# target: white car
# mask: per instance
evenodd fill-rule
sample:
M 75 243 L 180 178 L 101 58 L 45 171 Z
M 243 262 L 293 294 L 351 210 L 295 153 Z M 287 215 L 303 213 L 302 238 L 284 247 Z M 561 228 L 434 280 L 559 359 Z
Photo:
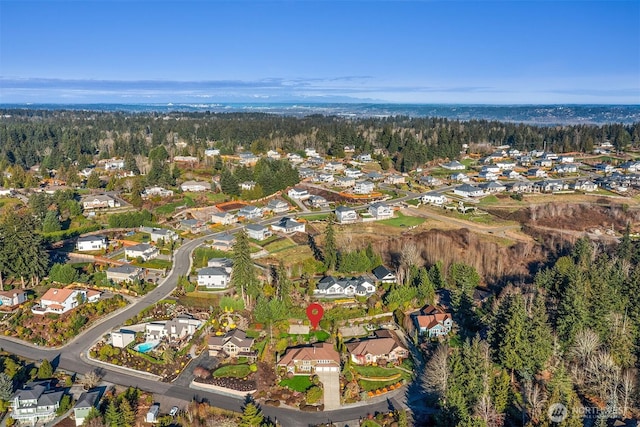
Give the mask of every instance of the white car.
M 170 409 L 169 414 L 170 416 L 174 417 L 178 414 L 179 408 L 176 406 L 174 406 Z

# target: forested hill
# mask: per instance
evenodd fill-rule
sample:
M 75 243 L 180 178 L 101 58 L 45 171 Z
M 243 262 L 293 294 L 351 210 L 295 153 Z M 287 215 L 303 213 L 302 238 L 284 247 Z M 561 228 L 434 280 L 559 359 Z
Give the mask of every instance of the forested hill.
M 0 109 L 0 158 L 25 168 L 40 164 L 50 169 L 76 162 L 81 168 L 94 162 L 97 152 L 101 158 L 129 155 L 147 155 L 152 148 L 159 145 L 171 145 L 181 140 L 189 145 L 174 153 L 184 155 L 201 155 L 205 148 L 214 144 L 225 154 L 232 154 L 239 145 L 257 153 L 276 148 L 295 152 L 310 146 L 331 156 L 343 156 L 345 146 L 353 146 L 356 152 L 370 153 L 381 148 L 396 169 L 406 171 L 435 159 L 458 158 L 464 144 L 485 143 L 496 145 L 507 144 L 520 150 L 539 148 L 560 152 L 580 151 L 588 152 L 603 141 L 611 141 L 619 150 L 640 142 L 640 123 L 629 124 L 541 126 L 482 120 L 459 121 L 442 118 L 423 118 L 404 116 L 373 118 L 349 118 L 319 115 L 296 117 L 263 113 L 159 112 L 134 113 L 54 110 Z

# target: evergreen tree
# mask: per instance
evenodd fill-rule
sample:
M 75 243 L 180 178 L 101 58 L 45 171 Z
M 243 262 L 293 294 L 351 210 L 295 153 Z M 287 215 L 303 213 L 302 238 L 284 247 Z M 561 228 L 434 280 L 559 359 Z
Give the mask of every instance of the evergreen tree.
M 137 163 L 132 153 L 127 153 L 124 157 L 124 166 L 125 170 L 133 172 L 136 175 L 140 175 L 140 171 L 137 165 Z
M 116 403 L 116 399 L 112 398 L 109 403 L 105 412 L 105 424 L 109 427 L 123 427 L 123 417 Z
M 132 407 L 128 399 L 123 398 L 119 406 L 119 410 L 122 415 L 123 427 L 131 427 L 135 426 L 136 420 L 136 412 Z
M 277 280 L 277 295 L 280 300 L 287 302 L 289 302 L 291 298 L 291 293 L 292 285 L 287 273 L 285 266 L 282 259 L 279 264 L 276 272 Z
M 49 210 L 46 214 L 43 221 L 42 227 L 42 231 L 46 233 L 60 231 L 62 227 L 59 218 L 59 213 L 55 210 Z
M 38 369 L 37 376 L 38 379 L 49 379 L 53 377 L 54 370 L 53 367 L 50 362 L 46 359 L 44 359 Z
M 13 380 L 5 373 L 0 371 L 0 401 L 7 401 L 11 400 L 13 393 Z
M 526 329 L 527 317 L 522 296 L 518 294 L 510 294 L 503 298 L 498 307 L 497 313 L 493 322 L 493 327 L 490 334 L 490 342 L 500 364 L 512 372 L 512 379 L 514 371 L 520 371 L 525 365 L 525 359 L 527 355 L 529 343 Z
M 553 340 L 552 331 L 548 321 L 544 298 L 541 294 L 537 294 L 534 298 L 530 317 L 527 323 L 528 349 L 528 354 L 524 359 L 530 373 L 534 374 L 541 371 L 552 354 L 553 348 Z
M 324 264 L 327 270 L 335 270 L 337 266 L 337 250 L 335 237 L 334 222 L 334 218 L 333 214 L 330 214 L 327 219 L 327 226 L 325 232 L 325 238 L 323 255 L 324 259 Z
M 245 405 L 241 419 L 239 425 L 241 427 L 261 427 L 264 420 L 264 418 L 260 410 L 255 404 L 250 402 Z
M 245 303 L 245 307 L 249 308 L 252 307 L 252 298 L 256 297 L 258 293 L 258 281 L 250 250 L 250 242 L 246 231 L 243 227 L 236 235 L 236 240 L 233 246 L 234 273 L 231 280 L 236 289 L 241 295 Z
M 240 196 L 240 190 L 238 181 L 234 175 L 226 168 L 222 173 L 220 179 L 220 185 L 221 191 L 225 194 L 233 196 Z
M 97 172 L 93 171 L 92 171 L 88 178 L 86 183 L 86 187 L 92 189 L 98 189 L 102 187 L 102 182 Z

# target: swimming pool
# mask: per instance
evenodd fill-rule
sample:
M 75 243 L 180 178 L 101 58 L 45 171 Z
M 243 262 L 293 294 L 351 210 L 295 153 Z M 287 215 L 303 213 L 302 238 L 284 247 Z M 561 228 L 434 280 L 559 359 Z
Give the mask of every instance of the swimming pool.
M 146 341 L 148 342 L 141 343 L 134 346 L 134 350 L 135 350 L 141 353 L 145 353 L 151 350 L 156 347 L 159 343 L 160 342 L 154 341 Z

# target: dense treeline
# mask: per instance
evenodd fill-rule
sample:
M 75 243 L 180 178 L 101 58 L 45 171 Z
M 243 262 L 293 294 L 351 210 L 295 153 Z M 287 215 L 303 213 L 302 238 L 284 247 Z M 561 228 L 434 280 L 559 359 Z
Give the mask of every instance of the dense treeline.
M 548 414 L 551 405 L 560 403 L 568 407 L 567 418 L 555 425 L 582 427 L 583 407 L 598 408 L 586 414 L 597 420 L 595 425 L 604 425 L 607 418 L 626 415 L 639 408 L 637 385 L 640 350 L 640 244 L 631 240 L 628 232 L 614 251 L 607 251 L 585 238 L 578 240 L 570 254 L 557 259 L 549 268 L 540 271 L 532 284 L 506 287 L 500 295 L 475 309 L 468 303 L 473 287 L 457 286 L 450 271 L 446 287 L 459 298 L 453 298 L 454 318 L 460 327 L 459 340 L 439 344 L 432 353 L 425 372 L 424 382 L 426 389 L 433 394 L 442 410 L 438 417 L 438 426 L 484 426 L 519 425 L 526 420 L 528 426 L 553 426 Z
M 508 144 L 521 150 L 546 147 L 557 152 L 578 151 L 589 151 L 599 143 L 609 139 L 618 149 L 640 143 L 640 125 L 609 124 L 601 126 L 580 125 L 549 127 L 481 120 L 461 121 L 438 118 L 418 118 L 402 117 L 347 119 L 317 115 L 299 118 L 263 114 L 159 113 L 131 114 L 117 112 L 2 110 L 5 117 L 0 125 L 0 157 L 4 163 L 1 168 L 16 164 L 26 169 L 38 163 L 47 168 L 70 167 L 75 161 L 80 169 L 92 164 L 97 156 L 101 158 L 148 155 L 153 148 L 164 145 L 170 148 L 173 155 L 201 155 L 209 142 L 215 141 L 224 154 L 232 154 L 239 145 L 254 152 L 264 152 L 271 148 L 298 151 L 310 146 L 327 155 L 342 156 L 345 146 L 352 146 L 359 152 L 371 152 L 376 148 L 385 149 L 397 169 L 406 170 L 434 159 L 457 157 L 464 144 L 477 143 Z M 179 141 L 187 142 L 189 146 L 179 149 L 173 145 Z

